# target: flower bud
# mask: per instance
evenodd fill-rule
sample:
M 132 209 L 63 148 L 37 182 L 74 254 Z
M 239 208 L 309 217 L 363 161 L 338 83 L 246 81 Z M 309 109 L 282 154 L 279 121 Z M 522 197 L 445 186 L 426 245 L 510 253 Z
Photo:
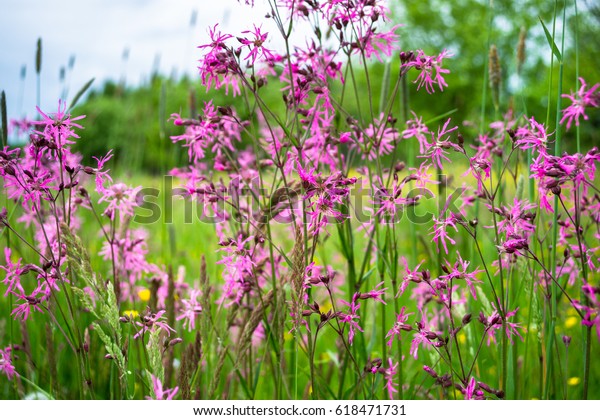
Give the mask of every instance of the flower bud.
M 176 338 L 171 340 L 170 340 L 165 343 L 167 345 L 164 347 L 172 347 L 184 341 L 183 340 L 182 338 Z
M 436 373 L 434 369 L 426 365 L 423 366 L 424 371 L 434 378 L 438 379 L 438 374 Z
M 429 331 L 431 332 L 425 332 L 425 337 L 430 340 L 437 339 L 438 339 L 438 335 L 434 332 Z

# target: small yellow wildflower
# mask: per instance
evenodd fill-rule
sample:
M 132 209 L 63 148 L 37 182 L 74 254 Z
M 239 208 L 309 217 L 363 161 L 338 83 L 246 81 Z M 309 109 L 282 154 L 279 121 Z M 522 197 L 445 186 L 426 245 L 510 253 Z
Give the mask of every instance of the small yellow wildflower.
M 141 301 L 146 302 L 150 300 L 151 293 L 149 289 L 143 289 L 139 291 L 138 292 L 138 296 Z
M 127 310 L 123 311 L 123 315 L 126 316 L 128 316 L 130 318 L 134 318 L 139 316 L 139 312 L 137 310 L 131 309 L 132 310 Z
M 578 385 L 581 381 L 582 380 L 578 377 L 572 377 L 567 380 L 567 384 L 570 386 L 574 386 Z
M 565 327 L 568 329 L 573 327 L 579 324 L 579 320 L 578 318 L 574 316 L 571 316 L 567 318 L 565 322 Z

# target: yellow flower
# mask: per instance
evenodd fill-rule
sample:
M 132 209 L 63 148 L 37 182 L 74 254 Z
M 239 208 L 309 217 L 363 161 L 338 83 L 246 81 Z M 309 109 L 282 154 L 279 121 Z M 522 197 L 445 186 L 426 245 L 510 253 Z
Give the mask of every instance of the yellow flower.
M 567 380 L 567 384 L 570 386 L 574 386 L 578 385 L 581 381 L 582 380 L 578 377 L 572 377 Z
M 574 316 L 571 316 L 567 318 L 565 322 L 565 327 L 568 329 L 573 327 L 580 323 L 578 318 Z
M 139 316 L 139 312 L 137 310 L 131 309 L 133 310 L 127 310 L 123 311 L 123 314 L 124 316 L 128 316 L 130 318 L 134 318 Z
M 321 305 L 320 308 L 321 313 L 326 313 L 331 309 L 333 309 L 332 305 L 330 301 L 328 301 Z
M 467 335 L 463 332 L 460 332 L 457 337 L 460 344 L 465 344 L 467 339 L 466 336 Z
M 150 300 L 151 293 L 149 289 L 143 289 L 139 291 L 138 292 L 138 296 L 141 301 L 146 302 Z

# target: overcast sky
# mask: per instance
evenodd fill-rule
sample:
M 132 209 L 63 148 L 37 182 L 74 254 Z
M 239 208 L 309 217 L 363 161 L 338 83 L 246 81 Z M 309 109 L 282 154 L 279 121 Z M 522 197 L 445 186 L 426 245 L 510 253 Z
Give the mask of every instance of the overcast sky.
M 98 87 L 107 79 L 119 80 L 125 74 L 128 86 L 148 78 L 159 55 L 159 72 L 169 75 L 173 72 L 195 74 L 199 52 L 197 46 L 208 41 L 207 28 L 218 22 L 225 32 L 237 34 L 252 27 L 252 23 L 263 21 L 266 10 L 260 0 L 254 9 L 232 0 L 0 0 L 0 90 L 6 91 L 9 119 L 27 114 L 30 118 L 35 115 L 36 95 L 35 55 L 37 38 L 41 37 L 43 44 L 42 83 L 42 109 L 52 112 L 56 110 L 58 100 L 63 89 L 59 81 L 60 67 L 67 68 L 71 56 L 76 57 L 73 71 L 65 76 L 69 87 L 68 100 L 91 78 L 97 78 L 93 86 Z M 122 60 L 124 49 L 129 49 L 129 58 L 125 67 Z M 22 66 L 26 66 L 25 84 L 19 81 Z M 194 10 L 198 13 L 195 26 L 189 25 Z M 267 22 L 262 28 L 273 33 L 273 29 Z

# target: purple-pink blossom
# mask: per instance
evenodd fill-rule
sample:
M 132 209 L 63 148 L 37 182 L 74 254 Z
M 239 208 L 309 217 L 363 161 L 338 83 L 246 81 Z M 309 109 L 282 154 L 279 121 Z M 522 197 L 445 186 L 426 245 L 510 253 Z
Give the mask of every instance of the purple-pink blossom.
M 15 368 L 12 361 L 11 354 L 12 348 L 10 347 L 3 348 L 5 349 L 0 348 L 0 371 L 6 375 L 9 380 L 13 379 L 15 375 L 17 375 Z
M 580 77 L 581 87 L 577 92 L 569 94 L 564 94 L 561 96 L 571 100 L 571 104 L 566 108 L 562 110 L 563 115 L 559 124 L 563 124 L 566 120 L 567 130 L 571 128 L 573 121 L 575 121 L 575 125 L 579 127 L 579 119 L 581 116 L 585 120 L 589 119 L 585 112 L 586 108 L 592 107 L 596 108 L 600 106 L 600 92 L 596 92 L 600 87 L 600 83 L 595 84 L 594 86 L 587 90 L 586 89 L 587 85 L 584 79 Z
M 151 375 L 152 384 L 153 388 L 153 397 L 146 397 L 146 399 L 151 400 L 155 399 L 156 400 L 173 400 L 177 393 L 180 387 L 176 387 L 172 389 L 166 389 L 163 385 L 159 378 L 153 375 Z

